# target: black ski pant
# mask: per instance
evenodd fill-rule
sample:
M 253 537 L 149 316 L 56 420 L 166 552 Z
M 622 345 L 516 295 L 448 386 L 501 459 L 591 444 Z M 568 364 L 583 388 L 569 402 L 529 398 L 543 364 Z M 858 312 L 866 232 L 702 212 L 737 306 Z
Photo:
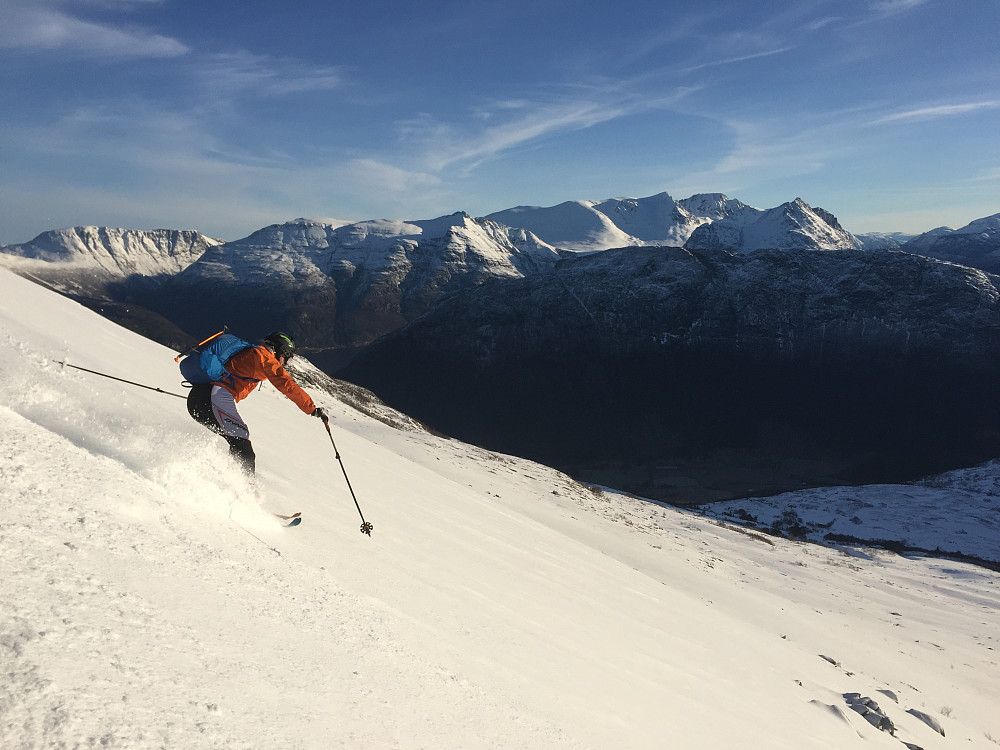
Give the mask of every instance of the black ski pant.
M 249 432 L 235 411 L 235 403 L 226 411 L 219 407 L 218 398 L 213 403 L 213 390 L 216 386 L 210 384 L 193 384 L 187 398 L 188 413 L 198 422 L 223 437 L 229 443 L 231 456 L 238 462 L 245 473 L 251 476 L 255 475 L 255 455 L 250 438 L 232 434 L 233 416 L 247 436 Z M 228 392 L 221 394 L 216 392 L 217 396 L 225 396 Z M 225 390 L 219 387 L 220 391 Z

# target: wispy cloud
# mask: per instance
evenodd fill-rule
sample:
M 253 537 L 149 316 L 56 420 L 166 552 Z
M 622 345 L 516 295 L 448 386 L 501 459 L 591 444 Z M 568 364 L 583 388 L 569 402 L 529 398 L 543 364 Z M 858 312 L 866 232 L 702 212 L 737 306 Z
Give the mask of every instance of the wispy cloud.
M 468 170 L 507 151 L 548 136 L 581 130 L 640 112 L 671 107 L 695 89 L 688 87 L 680 87 L 661 95 L 639 94 L 631 91 L 629 82 L 618 82 L 613 85 L 582 86 L 580 94 L 557 97 L 552 101 L 541 102 L 522 99 L 501 101 L 478 106 L 471 112 L 476 124 L 445 122 L 428 113 L 396 123 L 400 139 L 404 144 L 417 147 L 421 154 L 420 159 L 429 171 L 436 172 L 457 164 Z
M 334 66 L 316 66 L 292 59 L 258 55 L 243 50 L 204 56 L 192 63 L 195 77 L 203 88 L 215 95 L 252 93 L 267 96 L 291 95 L 338 88 L 343 82 L 341 71 Z
M 442 121 L 430 113 L 423 113 L 396 123 L 401 144 L 414 150 L 417 160 L 434 173 L 459 163 L 471 166 L 518 145 L 554 132 L 585 127 L 596 122 L 595 117 L 611 117 L 611 114 L 597 115 L 594 107 L 578 103 L 551 106 L 535 110 L 528 106 L 513 120 L 484 127 L 469 127 L 463 124 Z M 497 116 L 496 112 L 488 113 L 483 107 L 477 107 L 474 115 L 478 121 L 494 122 Z
M 807 22 L 804 26 L 805 30 L 812 32 L 817 31 L 832 24 L 843 22 L 843 16 L 826 16 L 828 17 L 817 18 Z
M 884 116 L 875 120 L 871 124 L 877 125 L 895 122 L 928 120 L 959 116 L 980 111 L 1000 108 L 1000 100 L 986 100 L 982 101 L 917 108 Z
M 763 171 L 784 176 L 808 174 L 822 169 L 838 146 L 830 139 L 823 140 L 816 137 L 824 131 L 821 126 L 792 131 L 780 127 L 776 122 L 729 122 L 735 141 L 730 151 L 718 161 L 713 170 L 717 175 L 741 175 L 757 171 Z
M 42 52 L 63 51 L 80 57 L 125 59 L 174 57 L 187 54 L 189 50 L 184 42 L 137 27 L 123 27 L 89 21 L 40 2 L 31 4 L 15 2 L 4 10 L 3 23 L 0 27 L 0 48 Z
M 690 66 L 684 69 L 683 72 L 688 73 L 711 67 L 721 66 L 743 62 L 754 59 L 768 57 L 790 51 L 794 47 L 790 46 L 784 46 L 774 49 L 766 50 L 738 56 L 724 58 Z
M 422 113 L 415 117 L 396 123 L 401 143 L 417 150 L 420 159 L 430 171 L 437 172 L 460 163 L 468 168 L 524 143 L 555 133 L 582 129 L 619 116 L 621 110 L 599 105 L 593 102 L 576 101 L 540 106 L 526 105 L 518 110 L 517 116 L 504 122 L 476 128 L 471 128 L 463 124 L 445 122 L 428 113 Z M 474 115 L 478 121 L 494 122 L 497 118 L 496 111 L 488 115 L 482 107 L 478 107 Z
M 435 187 L 442 182 L 439 178 L 425 172 L 409 171 L 371 159 L 355 159 L 336 167 L 332 171 L 346 184 L 369 191 L 403 192 L 417 188 Z
M 90 104 L 73 109 L 51 123 L 7 128 L 8 143 L 16 143 L 18 148 L 40 160 L 58 158 L 68 164 L 98 160 L 126 166 L 129 171 L 164 168 L 172 165 L 183 170 L 200 159 L 213 160 L 212 154 L 221 149 L 217 141 L 198 118 L 176 111 L 166 111 L 154 102 L 132 100 L 113 104 Z
M 882 14 L 892 14 L 909 10 L 918 6 L 926 4 L 929 0 L 873 0 L 870 4 L 872 9 L 877 13 Z
M 734 118 L 718 121 L 730 132 L 729 144 L 720 143 L 713 161 L 707 158 L 705 167 L 682 171 L 669 175 L 670 184 L 679 192 L 722 192 L 739 195 L 750 185 L 758 186 L 791 182 L 802 183 L 808 177 L 824 173 L 831 165 L 855 158 L 859 147 L 857 139 L 852 137 L 858 125 L 857 113 L 852 111 L 828 111 L 806 118 L 795 118 L 793 122 L 775 116 L 761 119 Z
M 554 133 L 575 131 L 591 127 L 597 124 L 618 118 L 626 112 L 622 104 L 580 100 L 547 105 L 536 109 L 531 109 L 512 121 L 488 127 L 452 147 L 439 152 L 444 164 L 456 162 L 474 162 Z

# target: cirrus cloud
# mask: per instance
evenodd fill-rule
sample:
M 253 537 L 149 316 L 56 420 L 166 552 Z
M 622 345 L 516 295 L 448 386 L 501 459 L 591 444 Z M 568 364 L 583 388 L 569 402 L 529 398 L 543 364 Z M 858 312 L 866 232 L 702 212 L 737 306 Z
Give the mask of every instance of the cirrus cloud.
M 946 117 L 953 117 L 980 111 L 1000 108 L 1000 100 L 985 100 L 981 101 L 916 108 L 884 116 L 876 120 L 871 124 L 882 124 L 894 122 L 931 120 Z
M 83 57 L 100 58 L 154 58 L 175 57 L 187 54 L 190 50 L 184 43 L 171 37 L 153 33 L 139 27 L 119 26 L 85 20 L 41 3 L 15 3 L 5 10 L 4 22 L 0 27 L 0 49 L 47 52 L 60 51 Z

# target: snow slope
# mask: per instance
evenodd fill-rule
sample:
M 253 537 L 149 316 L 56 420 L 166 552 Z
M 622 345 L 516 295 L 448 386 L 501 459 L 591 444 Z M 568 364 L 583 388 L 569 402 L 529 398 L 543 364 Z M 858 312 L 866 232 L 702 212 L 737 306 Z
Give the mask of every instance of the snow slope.
M 786 533 L 794 526 L 796 536 L 819 542 L 831 534 L 836 538 L 855 538 L 881 542 L 891 548 L 969 556 L 1000 565 L 1000 462 L 991 462 L 983 466 L 951 472 L 908 485 L 869 485 L 857 487 L 812 488 L 764 498 L 745 499 L 715 503 L 707 508 L 707 515 L 737 522 L 746 521 L 759 528 L 778 528 Z
M 711 519 L 584 487 L 548 468 L 370 418 L 320 387 L 309 389 L 331 414 L 338 447 L 373 535 L 366 537 L 326 432 L 268 385 L 240 406 L 253 430 L 260 471 L 256 489 L 234 472 L 220 440 L 190 421 L 179 398 L 63 367 L 61 360 L 181 394 L 172 353 L 6 271 L 0 270 L 0 432 L 0 748 L 41 748 L 838 748 L 990 748 L 1000 743 L 997 573 L 957 562 L 835 550 L 721 526 Z M 875 700 L 895 726 L 895 737 L 861 715 L 863 697 Z M 269 513 L 303 510 L 304 524 L 285 530 Z M 319 383 L 323 376 L 303 362 L 300 377 Z

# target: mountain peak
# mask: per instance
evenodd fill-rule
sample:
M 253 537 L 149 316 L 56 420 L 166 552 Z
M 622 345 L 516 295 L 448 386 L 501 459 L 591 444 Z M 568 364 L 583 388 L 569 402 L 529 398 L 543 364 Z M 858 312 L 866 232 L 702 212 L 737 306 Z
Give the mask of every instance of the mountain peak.
M 78 226 L 44 232 L 25 244 L 7 246 L 2 249 L 4 255 L 59 264 L 68 267 L 98 269 L 113 277 L 123 278 L 135 275 L 155 277 L 178 273 L 195 261 L 209 248 L 222 243 L 192 230 L 137 230 L 92 226 Z
M 713 249 L 744 253 L 765 249 L 808 249 L 829 250 L 854 249 L 858 246 L 853 236 L 842 228 L 834 215 L 820 208 L 813 208 L 799 197 L 775 208 L 765 211 L 745 207 L 724 218 L 704 224 L 693 232 L 685 247 L 693 249 Z
M 545 208 L 522 206 L 491 214 L 486 217 L 507 225 L 526 228 L 552 246 L 576 252 L 590 252 L 625 246 L 683 246 L 697 248 L 712 247 L 740 252 L 763 248 L 814 248 L 827 250 L 858 247 L 857 243 L 831 212 L 809 206 L 800 196 L 768 212 L 754 208 L 720 193 L 701 193 L 676 201 L 666 191 L 646 198 L 617 198 L 600 201 L 574 201 Z
M 1000 213 L 975 220 L 962 228 L 955 230 L 945 227 L 935 229 L 914 238 L 902 246 L 902 251 L 924 255 L 981 269 L 993 273 L 1000 273 Z
M 616 247 L 635 246 L 682 246 L 695 228 L 709 219 L 705 216 L 684 206 L 685 201 L 675 201 L 666 191 L 644 198 L 619 197 L 598 201 L 569 201 L 550 207 L 522 206 L 490 214 L 488 218 L 506 225 L 527 229 L 549 245 L 574 252 L 592 252 Z
M 738 200 L 728 198 L 724 193 L 704 193 L 694 195 L 687 199 L 682 200 L 677 203 L 695 216 L 713 220 L 717 220 L 731 216 L 749 207 Z

